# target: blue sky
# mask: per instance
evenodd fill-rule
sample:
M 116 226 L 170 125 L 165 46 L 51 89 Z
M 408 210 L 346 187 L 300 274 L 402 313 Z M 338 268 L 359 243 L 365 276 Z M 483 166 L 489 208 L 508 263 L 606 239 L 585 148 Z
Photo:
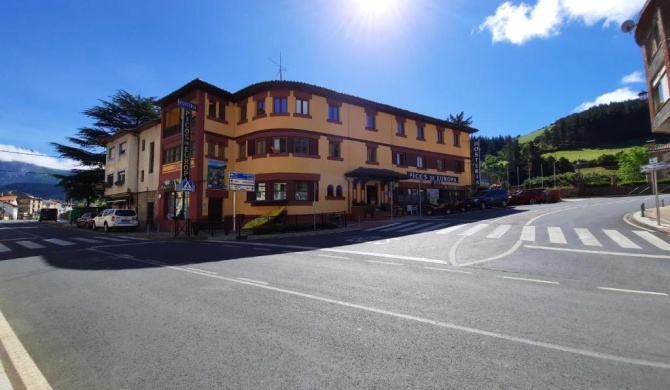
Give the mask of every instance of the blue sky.
M 645 0 L 488 0 L 243 0 L 161 1 L 38 0 L 7 2 L 0 16 L 0 47 L 3 59 L 0 80 L 0 151 L 30 149 L 46 155 L 56 155 L 49 141 L 63 143 L 81 127 L 91 123 L 81 112 L 122 89 L 134 94 L 162 97 L 197 77 L 232 92 L 257 82 L 278 79 L 279 54 L 286 69 L 284 79 L 306 82 L 439 118 L 463 111 L 474 120 L 473 126 L 486 136 L 526 134 L 589 105 L 633 98 L 644 88 L 642 55 L 631 34 L 623 34 L 618 27 L 625 18 L 636 20 Z M 70 166 L 52 159 L 0 152 L 0 161 L 26 159 L 46 165 Z

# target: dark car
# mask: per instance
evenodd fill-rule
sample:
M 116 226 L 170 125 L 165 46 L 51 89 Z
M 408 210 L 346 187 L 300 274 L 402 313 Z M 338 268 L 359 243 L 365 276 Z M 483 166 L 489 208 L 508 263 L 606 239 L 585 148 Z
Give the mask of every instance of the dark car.
M 485 209 L 491 206 L 497 206 L 506 207 L 509 201 L 508 197 L 509 197 L 507 189 L 489 189 L 477 193 L 473 196 L 468 199 L 468 207 L 476 207 L 481 209 Z
M 58 219 L 58 210 L 56 209 L 52 209 L 42 208 L 44 209 L 40 209 L 38 219 L 39 222 L 46 221 L 52 221 L 56 222 Z
M 549 193 L 546 189 L 538 188 L 540 189 L 532 189 L 519 191 L 513 194 L 509 198 L 509 204 L 512 205 L 533 204 L 540 203 L 545 203 L 549 201 L 551 197 Z
M 99 214 L 96 212 L 86 212 L 80 217 L 76 220 L 76 224 L 77 228 L 83 227 L 88 228 L 92 228 L 93 222 L 93 218 Z

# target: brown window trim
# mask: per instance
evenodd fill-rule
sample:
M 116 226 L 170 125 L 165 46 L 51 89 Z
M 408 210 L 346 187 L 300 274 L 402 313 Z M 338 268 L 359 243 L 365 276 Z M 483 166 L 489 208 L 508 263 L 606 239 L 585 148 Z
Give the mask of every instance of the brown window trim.
M 255 120 L 267 117 L 268 116 L 267 113 L 263 113 L 265 114 L 259 114 L 252 117 L 252 121 Z
M 234 161 L 238 162 L 242 162 L 247 161 L 247 158 L 249 157 L 244 157 L 246 158 L 238 158 Z
M 396 122 L 405 123 L 406 123 L 407 119 L 402 117 L 396 116 L 395 117 Z
M 446 145 L 445 142 L 437 142 L 437 144 Z
M 364 112 L 369 115 L 376 116 L 378 115 L 378 111 L 374 109 L 368 108 L 364 108 Z
M 342 102 L 337 100 L 334 100 L 327 98 L 327 104 L 331 106 L 342 107 Z
M 345 200 L 347 199 L 343 196 L 337 197 L 339 196 L 327 196 L 326 195 L 325 200 Z
M 290 155 L 291 154 L 287 152 L 284 152 L 280 153 L 271 153 L 270 152 L 269 157 L 289 157 Z
M 327 160 L 336 161 L 343 161 L 345 160 L 341 157 L 337 157 L 329 156 L 328 155 Z
M 396 165 L 396 167 L 401 168 L 409 168 L 409 166 L 407 165 Z
M 292 113 L 293 117 L 304 118 L 308 119 L 312 119 L 312 118 L 311 114 L 306 115 L 304 114 Z
M 336 142 L 341 143 L 346 139 L 344 138 L 339 136 L 335 136 L 327 135 L 327 140 L 330 142 Z
M 425 171 L 429 169 L 426 167 L 416 167 L 417 170 L 420 170 Z
M 377 165 L 377 166 L 381 164 L 378 162 L 368 161 L 364 162 L 369 165 Z
M 307 92 L 299 91 L 293 91 L 293 94 L 296 99 L 304 100 L 308 100 L 308 101 L 312 99 L 312 94 Z
M 329 119 L 327 119 L 327 122 L 330 123 L 341 125 L 342 125 L 342 122 L 338 120 L 338 121 L 333 120 Z
M 261 154 L 256 154 L 252 156 L 251 157 L 253 161 L 253 159 L 266 158 L 268 155 L 268 153 L 259 153 Z
M 272 112 L 274 113 L 270 113 L 270 117 L 275 117 L 286 116 L 290 116 L 290 113 L 286 112 L 282 112 L 276 113 Z
M 239 122 L 238 120 L 237 125 L 241 125 L 249 122 L 247 121 L 249 120 L 245 119 L 240 121 Z
M 416 140 L 420 141 L 424 141 L 425 143 L 426 139 L 425 138 L 421 138 L 417 137 Z
M 407 138 L 407 135 L 405 134 L 398 134 L 397 131 L 395 135 L 399 137 L 406 138 Z
M 293 157 L 306 158 L 316 159 L 320 159 L 321 157 L 318 155 L 309 154 L 299 153 L 291 153 Z
M 207 115 L 206 119 L 211 120 L 219 123 L 226 124 L 227 126 L 228 122 L 227 120 L 222 120 L 217 117 L 214 117 Z
M 375 128 L 365 127 L 365 130 L 375 132 L 379 132 L 379 130 Z
M 288 90 L 275 90 L 269 92 L 270 97 L 277 98 L 288 98 L 290 95 L 290 91 Z

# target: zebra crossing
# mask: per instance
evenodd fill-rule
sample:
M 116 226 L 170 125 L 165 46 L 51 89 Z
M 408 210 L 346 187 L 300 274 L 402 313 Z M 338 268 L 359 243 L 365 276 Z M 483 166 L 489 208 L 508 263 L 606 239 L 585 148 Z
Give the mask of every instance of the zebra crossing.
M 575 244 L 590 247 L 615 247 L 623 249 L 641 250 L 648 245 L 664 251 L 670 251 L 670 243 L 648 231 L 638 230 L 629 231 L 627 236 L 618 230 L 606 229 L 570 228 L 556 227 L 539 227 L 530 225 L 516 226 L 505 224 L 480 223 L 474 224 L 452 224 L 452 222 L 434 223 L 420 223 L 416 222 L 402 223 L 398 222 L 361 230 L 365 232 L 388 233 L 425 233 L 441 235 L 454 235 L 460 237 L 466 237 L 478 235 L 482 235 L 488 239 L 496 240 L 506 238 L 527 243 L 543 242 L 558 245 L 566 245 Z
M 80 237 L 73 237 L 66 239 L 68 240 L 55 238 L 47 239 L 14 240 L 16 241 L 8 240 L 0 243 L 0 254 L 2 253 L 11 252 L 17 249 L 28 249 L 33 250 L 57 247 L 67 247 L 82 244 L 103 244 L 129 242 L 139 240 L 138 238 L 132 237 L 116 238 L 118 237 L 98 237 L 94 238 Z

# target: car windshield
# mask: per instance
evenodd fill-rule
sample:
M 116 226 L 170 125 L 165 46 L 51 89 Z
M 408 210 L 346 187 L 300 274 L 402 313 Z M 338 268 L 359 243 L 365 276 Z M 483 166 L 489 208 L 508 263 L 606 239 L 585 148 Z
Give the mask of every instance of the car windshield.
M 134 210 L 118 210 L 114 213 L 118 216 L 135 216 L 136 214 Z

